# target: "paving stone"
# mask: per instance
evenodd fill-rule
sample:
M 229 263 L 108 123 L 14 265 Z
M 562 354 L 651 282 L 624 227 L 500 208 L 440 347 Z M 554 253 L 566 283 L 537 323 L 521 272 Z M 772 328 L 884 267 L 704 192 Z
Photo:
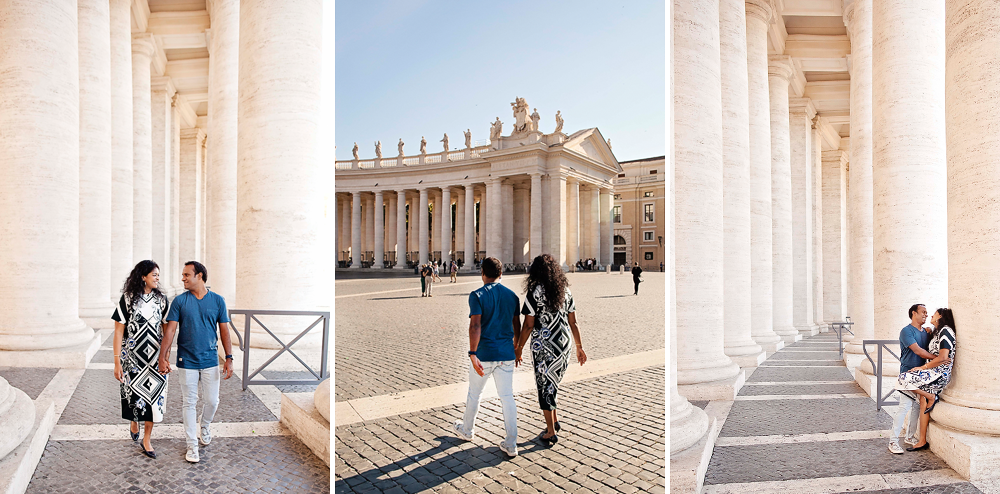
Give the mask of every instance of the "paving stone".
M 26 492 L 33 494 L 136 492 L 175 493 L 203 492 L 208 493 L 258 493 L 263 492 L 328 493 L 330 488 L 330 470 L 307 447 L 294 438 L 283 436 L 245 438 L 216 438 L 210 446 L 201 449 L 201 463 L 191 464 L 184 460 L 184 440 L 154 439 L 153 445 L 159 456 L 154 460 L 146 458 L 132 441 L 49 441 Z
M 850 383 L 814 385 L 774 385 L 758 386 L 754 385 L 742 387 L 737 396 L 787 395 L 814 395 L 863 393 L 864 392 L 858 384 L 852 382 Z
M 780 351 L 768 357 L 766 361 L 769 363 L 784 360 L 815 360 L 819 359 L 830 360 L 840 360 L 839 352 L 834 349 L 830 351 L 811 351 L 812 349 L 804 347 L 799 348 L 792 348 L 792 350 L 811 350 L 807 352 L 792 351 L 788 352 L 784 351 Z M 818 348 L 815 350 L 822 350 Z
M 93 355 L 95 356 L 91 359 L 91 363 L 114 363 L 113 352 L 112 350 L 100 350 Z
M 707 406 L 710 402 L 706 400 L 702 401 L 697 401 L 689 400 L 690 403 L 695 406 L 704 410 Z
M 33 400 L 35 400 L 56 375 L 59 369 L 49 368 L 31 368 L 9 367 L 0 367 L 0 376 L 7 380 L 11 386 L 15 387 L 26 393 Z
M 820 360 L 810 361 L 798 361 L 776 360 L 772 361 L 768 360 L 761 366 L 762 368 L 773 367 L 814 367 L 818 366 L 829 367 L 847 367 L 843 361 L 824 361 Z
M 850 372 L 846 367 L 840 366 L 841 367 L 814 368 L 758 367 L 746 382 L 776 382 L 799 381 L 854 381 L 853 377 Z
M 313 374 L 303 369 L 302 371 L 282 371 L 264 370 L 258 375 L 269 380 L 315 380 L 316 378 Z M 283 393 L 291 393 L 314 392 L 319 383 L 316 380 L 316 384 L 296 385 L 277 385 L 276 388 Z M 306 361 L 313 366 L 317 363 Z M 320 369 L 314 368 L 318 375 Z
M 785 434 L 805 434 L 854 431 L 884 430 L 891 427 L 892 419 L 885 411 L 876 411 L 874 404 L 869 398 L 837 398 L 828 400 L 818 399 L 743 401 L 735 401 L 720 433 L 721 437 L 763 436 Z

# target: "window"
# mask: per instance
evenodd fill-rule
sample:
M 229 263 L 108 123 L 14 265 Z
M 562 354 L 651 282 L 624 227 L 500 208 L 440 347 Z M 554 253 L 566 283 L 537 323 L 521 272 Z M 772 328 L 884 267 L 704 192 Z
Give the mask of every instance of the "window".
M 654 216 L 654 204 L 645 204 L 644 207 L 644 222 L 651 222 L 655 221 Z
M 644 259 L 647 260 L 653 260 L 654 258 L 654 253 L 652 252 L 645 252 L 644 255 Z
M 646 231 L 648 232 L 644 232 L 644 241 L 653 241 L 654 232 L 650 231 Z
M 620 173 L 619 175 L 618 173 L 618 178 L 623 178 L 627 175 L 624 173 Z
M 614 194 L 614 196 L 613 196 L 615 200 L 620 200 L 621 198 L 621 194 Z
M 653 197 L 654 193 L 655 192 L 649 191 L 645 191 L 643 197 Z
M 614 206 L 613 209 L 613 222 L 616 223 L 621 223 L 621 206 Z
M 623 236 L 618 235 L 614 235 L 614 245 L 626 245 L 626 242 Z
M 654 169 L 650 171 L 650 175 L 653 175 L 657 174 L 657 171 L 658 170 Z

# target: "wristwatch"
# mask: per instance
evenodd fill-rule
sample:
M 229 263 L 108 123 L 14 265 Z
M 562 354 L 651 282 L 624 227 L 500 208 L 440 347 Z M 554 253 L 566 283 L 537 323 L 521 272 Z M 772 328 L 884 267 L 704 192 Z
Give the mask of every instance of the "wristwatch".
M 470 356 L 476 355 L 478 353 L 475 351 L 469 351 L 468 354 Z
M 229 354 L 225 356 L 225 359 L 230 360 L 234 359 L 233 358 L 233 355 Z

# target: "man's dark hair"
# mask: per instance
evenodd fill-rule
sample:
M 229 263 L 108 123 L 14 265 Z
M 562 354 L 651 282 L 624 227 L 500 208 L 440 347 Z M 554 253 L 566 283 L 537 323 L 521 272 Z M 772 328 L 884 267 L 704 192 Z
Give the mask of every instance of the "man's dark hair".
M 189 261 L 184 264 L 186 266 L 193 266 L 196 275 L 201 274 L 203 282 L 207 282 L 207 270 L 204 265 L 199 262 L 195 261 Z
M 923 304 L 913 304 L 909 309 L 909 318 L 912 319 L 914 313 L 917 312 L 919 307 L 925 307 L 925 305 Z
M 482 274 L 491 279 L 499 278 L 502 272 L 502 264 L 496 257 L 488 257 L 483 260 L 481 267 Z

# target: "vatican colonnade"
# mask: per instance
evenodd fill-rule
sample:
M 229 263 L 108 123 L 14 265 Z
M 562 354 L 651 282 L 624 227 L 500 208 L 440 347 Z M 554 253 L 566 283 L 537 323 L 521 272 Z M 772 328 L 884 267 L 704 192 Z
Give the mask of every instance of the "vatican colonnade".
M 612 264 L 613 238 L 614 179 L 623 171 L 597 127 L 581 130 L 568 135 L 562 132 L 562 116 L 557 114 L 555 130 L 547 135 L 540 130 L 537 110 L 528 118 L 525 99 L 518 97 L 514 105 L 514 127 L 510 135 L 503 136 L 499 118 L 492 125 L 489 142 L 473 143 L 469 129 L 465 132 L 465 149 L 451 150 L 445 134 L 443 151 L 432 153 L 426 151 L 426 137 L 420 143 L 420 155 L 406 156 L 401 138 L 396 157 L 383 157 L 380 142 L 376 144 L 376 159 L 360 159 L 356 143 L 353 160 L 336 161 L 338 265 L 342 268 L 409 269 L 429 261 L 463 260 L 462 270 L 476 270 L 476 262 L 488 256 L 496 257 L 506 264 L 530 263 L 535 256 L 549 252 L 567 269 L 579 259 L 595 258 L 602 267 Z
M 843 358 L 858 384 L 869 394 L 875 393 L 874 371 L 863 355 L 862 339 L 896 340 L 907 322 L 906 309 L 915 303 L 954 309 L 961 355 L 956 361 L 954 377 L 932 414 L 928 438 L 932 451 L 968 480 L 993 478 L 1000 447 L 1000 396 L 993 355 L 1000 344 L 993 319 L 1000 310 L 1000 274 L 994 252 L 1000 247 L 1000 161 L 997 154 L 1000 105 L 994 94 L 1000 83 L 1000 5 L 990 1 L 756 0 L 673 1 L 673 164 L 671 246 L 671 484 L 677 493 L 700 484 L 720 425 L 718 417 L 688 402 L 734 400 L 748 374 L 774 351 L 850 316 L 854 324 Z M 887 386 L 894 384 L 899 362 L 889 361 L 882 372 Z

